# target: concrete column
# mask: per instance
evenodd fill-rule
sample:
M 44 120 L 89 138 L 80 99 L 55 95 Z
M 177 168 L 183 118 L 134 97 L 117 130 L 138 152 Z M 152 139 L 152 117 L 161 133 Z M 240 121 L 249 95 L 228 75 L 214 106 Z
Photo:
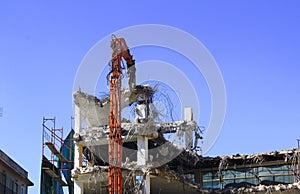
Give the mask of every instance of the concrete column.
M 81 117 L 81 113 L 80 109 L 76 104 L 75 106 L 75 115 L 74 119 L 75 123 L 75 133 L 79 133 L 81 129 L 82 124 L 81 123 L 82 118 Z M 81 149 L 79 145 L 75 143 L 74 150 L 75 148 L 74 157 L 74 168 L 81 167 L 81 163 L 80 163 L 82 156 L 80 152 L 81 152 Z
M 191 130 L 186 130 L 185 133 L 185 148 L 189 150 L 190 150 L 193 142 L 192 140 L 193 136 L 193 131 Z M 190 108 L 184 108 L 184 121 L 188 122 L 193 120 L 193 115 L 192 108 L 188 107 Z
M 138 149 L 137 154 L 137 164 L 140 165 L 146 165 L 146 164 L 148 160 L 148 138 L 144 136 L 138 136 L 137 139 L 137 145 Z
M 82 166 L 82 151 L 81 146 L 80 146 L 76 143 L 75 142 L 74 149 L 74 169 L 78 168 Z M 82 121 L 80 108 L 76 105 L 75 106 L 75 114 L 74 118 L 75 124 L 75 133 L 79 133 L 81 129 L 82 123 L 81 125 L 81 121 Z M 83 184 L 77 180 L 74 180 L 74 193 L 79 194 L 83 194 L 84 188 L 83 189 Z
M 140 165 L 146 165 L 148 160 L 148 138 L 144 136 L 138 136 L 137 139 L 137 144 L 138 148 L 137 155 L 137 164 Z M 146 177 L 144 181 L 143 190 L 144 190 L 144 194 L 150 194 L 150 176 L 148 175 L 146 175 Z
M 146 178 L 144 184 L 144 188 L 145 194 L 150 194 L 150 175 L 146 175 Z
M 83 183 L 78 181 L 79 180 L 74 180 L 74 194 L 84 194 Z

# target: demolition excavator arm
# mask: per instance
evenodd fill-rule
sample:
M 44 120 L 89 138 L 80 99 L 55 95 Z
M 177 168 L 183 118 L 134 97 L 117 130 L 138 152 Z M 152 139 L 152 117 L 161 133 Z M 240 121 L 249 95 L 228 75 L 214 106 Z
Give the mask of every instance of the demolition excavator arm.
M 108 186 L 109 194 L 122 194 L 122 143 L 121 114 L 121 93 L 122 65 L 122 59 L 126 60 L 127 67 L 128 81 L 129 89 L 132 89 L 135 85 L 135 62 L 124 39 L 122 38 L 118 38 L 114 35 L 112 36 L 111 47 L 112 56 L 111 65 L 111 70 L 109 75 L 110 89 L 110 106 L 109 125 L 110 131 L 109 135 L 108 154 L 109 159 L 108 180 Z

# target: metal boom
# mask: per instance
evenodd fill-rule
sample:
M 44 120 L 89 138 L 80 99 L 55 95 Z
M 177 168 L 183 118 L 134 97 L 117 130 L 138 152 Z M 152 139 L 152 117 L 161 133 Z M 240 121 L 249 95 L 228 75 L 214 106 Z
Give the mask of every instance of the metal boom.
M 109 158 L 108 181 L 108 188 L 109 194 L 122 194 L 122 142 L 121 115 L 121 90 L 122 68 L 122 58 L 126 59 L 127 68 L 136 64 L 131 54 L 130 53 L 125 41 L 123 38 L 116 38 L 113 34 L 111 44 L 112 54 L 111 69 L 109 81 L 110 81 L 110 106 L 109 125 L 110 131 L 109 135 L 108 152 Z

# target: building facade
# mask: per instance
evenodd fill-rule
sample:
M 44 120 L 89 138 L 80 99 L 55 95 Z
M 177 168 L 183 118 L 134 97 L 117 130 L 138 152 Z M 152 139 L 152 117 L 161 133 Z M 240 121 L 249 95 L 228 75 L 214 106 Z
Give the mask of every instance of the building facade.
M 28 172 L 25 170 L 0 149 L 0 193 L 3 194 L 27 194 L 28 192 L 28 187 L 34 185 L 28 178 Z

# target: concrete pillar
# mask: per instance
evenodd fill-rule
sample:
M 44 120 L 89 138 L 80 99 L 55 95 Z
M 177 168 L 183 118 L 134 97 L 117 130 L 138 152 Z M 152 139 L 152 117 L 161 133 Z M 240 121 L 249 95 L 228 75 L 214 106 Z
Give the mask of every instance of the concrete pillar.
M 137 164 L 140 165 L 146 165 L 148 160 L 148 138 L 144 136 L 138 136 L 137 139 L 137 144 L 138 148 L 137 155 Z M 148 175 L 146 175 L 143 186 L 144 194 L 150 194 L 150 176 Z
M 75 143 L 74 148 L 74 169 L 78 168 L 82 166 L 82 147 Z M 81 121 L 82 121 L 80 108 L 76 105 L 75 106 L 75 114 L 74 118 L 75 124 L 75 133 L 79 133 L 81 129 L 82 124 Z M 74 193 L 79 194 L 83 194 L 84 188 L 83 189 L 83 184 L 77 180 L 74 180 Z
M 83 183 L 78 181 L 79 180 L 74 180 L 74 194 L 84 194 L 84 190 Z
M 146 165 L 146 164 L 148 160 L 148 138 L 144 136 L 138 136 L 137 139 L 137 145 L 138 149 L 137 154 L 137 164 L 140 165 Z
M 144 184 L 144 188 L 145 194 L 150 194 L 150 175 L 146 175 L 146 178 Z
M 193 141 L 192 142 L 193 136 L 193 131 L 191 130 L 186 130 L 185 133 L 185 148 L 189 150 L 191 149 Z M 184 108 L 184 121 L 188 122 L 193 120 L 193 115 L 192 108 L 188 107 L 190 108 Z
M 79 133 L 81 129 L 82 124 L 81 121 L 82 121 L 80 108 L 76 105 L 75 106 L 75 115 L 74 119 L 75 123 L 75 133 Z M 80 163 L 82 156 L 80 152 L 81 152 L 81 149 L 79 145 L 75 143 L 74 150 L 75 148 L 74 157 L 74 168 L 81 167 L 81 163 Z

